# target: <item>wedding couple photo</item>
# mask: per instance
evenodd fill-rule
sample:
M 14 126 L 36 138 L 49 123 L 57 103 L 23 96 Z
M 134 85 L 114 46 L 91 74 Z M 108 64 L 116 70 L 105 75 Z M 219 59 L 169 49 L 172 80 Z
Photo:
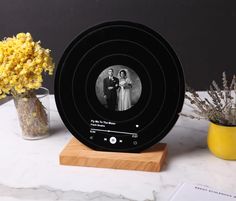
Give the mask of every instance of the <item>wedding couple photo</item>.
M 130 68 L 125 66 L 120 65 L 111 66 L 106 68 L 99 76 L 96 83 L 96 92 L 98 99 L 102 105 L 108 109 L 114 111 L 124 111 L 129 109 L 136 104 L 141 94 L 141 90 L 142 88 L 140 79 L 136 73 Z

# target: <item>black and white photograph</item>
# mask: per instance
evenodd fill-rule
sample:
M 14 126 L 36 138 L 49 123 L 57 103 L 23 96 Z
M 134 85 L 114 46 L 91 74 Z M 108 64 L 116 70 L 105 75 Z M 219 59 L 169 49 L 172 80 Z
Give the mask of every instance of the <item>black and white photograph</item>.
M 96 94 L 99 101 L 105 107 L 110 110 L 115 111 L 124 111 L 129 109 L 137 103 L 141 95 L 142 87 L 141 81 L 139 77 L 134 70 L 128 67 L 121 65 L 113 65 L 115 66 L 110 66 L 104 69 L 100 74 L 97 79 L 96 84 Z

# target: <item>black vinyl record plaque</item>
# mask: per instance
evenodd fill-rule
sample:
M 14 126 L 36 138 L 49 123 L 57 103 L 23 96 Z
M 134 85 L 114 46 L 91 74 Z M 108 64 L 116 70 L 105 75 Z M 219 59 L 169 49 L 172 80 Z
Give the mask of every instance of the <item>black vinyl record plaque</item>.
M 158 142 L 166 136 L 177 120 L 183 104 L 185 91 L 183 70 L 176 55 L 168 43 L 157 33 L 151 29 L 143 25 L 131 22 L 121 21 L 114 21 L 101 24 L 88 29 L 75 38 L 67 48 L 62 57 L 57 68 L 55 79 L 55 94 L 56 104 L 60 115 L 64 123 L 70 132 L 80 141 L 86 145 L 96 150 L 128 152 L 139 152 Z

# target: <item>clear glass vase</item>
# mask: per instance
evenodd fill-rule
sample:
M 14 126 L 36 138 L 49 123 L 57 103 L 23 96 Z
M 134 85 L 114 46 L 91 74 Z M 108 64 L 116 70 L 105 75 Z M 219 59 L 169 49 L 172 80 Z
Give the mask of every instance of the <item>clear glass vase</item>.
M 36 90 L 34 90 L 28 91 L 24 93 L 17 95 L 14 96 L 14 102 L 15 104 L 20 126 L 22 131 L 22 136 L 24 139 L 31 140 L 40 139 L 48 136 L 49 134 L 50 121 L 49 96 L 49 90 L 46 88 L 42 87 Z

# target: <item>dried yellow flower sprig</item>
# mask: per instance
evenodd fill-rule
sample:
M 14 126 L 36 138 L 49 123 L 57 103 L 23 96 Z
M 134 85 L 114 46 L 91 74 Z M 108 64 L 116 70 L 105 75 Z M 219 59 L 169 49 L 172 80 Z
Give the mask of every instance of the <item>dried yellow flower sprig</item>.
M 0 42 L 0 99 L 5 97 L 7 93 L 8 94 L 16 93 L 20 94 L 33 89 L 38 89 L 42 84 L 42 72 L 46 72 L 50 75 L 52 75 L 55 66 L 52 59 L 50 55 L 50 50 L 42 48 L 39 41 L 35 43 L 30 33 L 20 33 L 10 38 L 6 38 Z

